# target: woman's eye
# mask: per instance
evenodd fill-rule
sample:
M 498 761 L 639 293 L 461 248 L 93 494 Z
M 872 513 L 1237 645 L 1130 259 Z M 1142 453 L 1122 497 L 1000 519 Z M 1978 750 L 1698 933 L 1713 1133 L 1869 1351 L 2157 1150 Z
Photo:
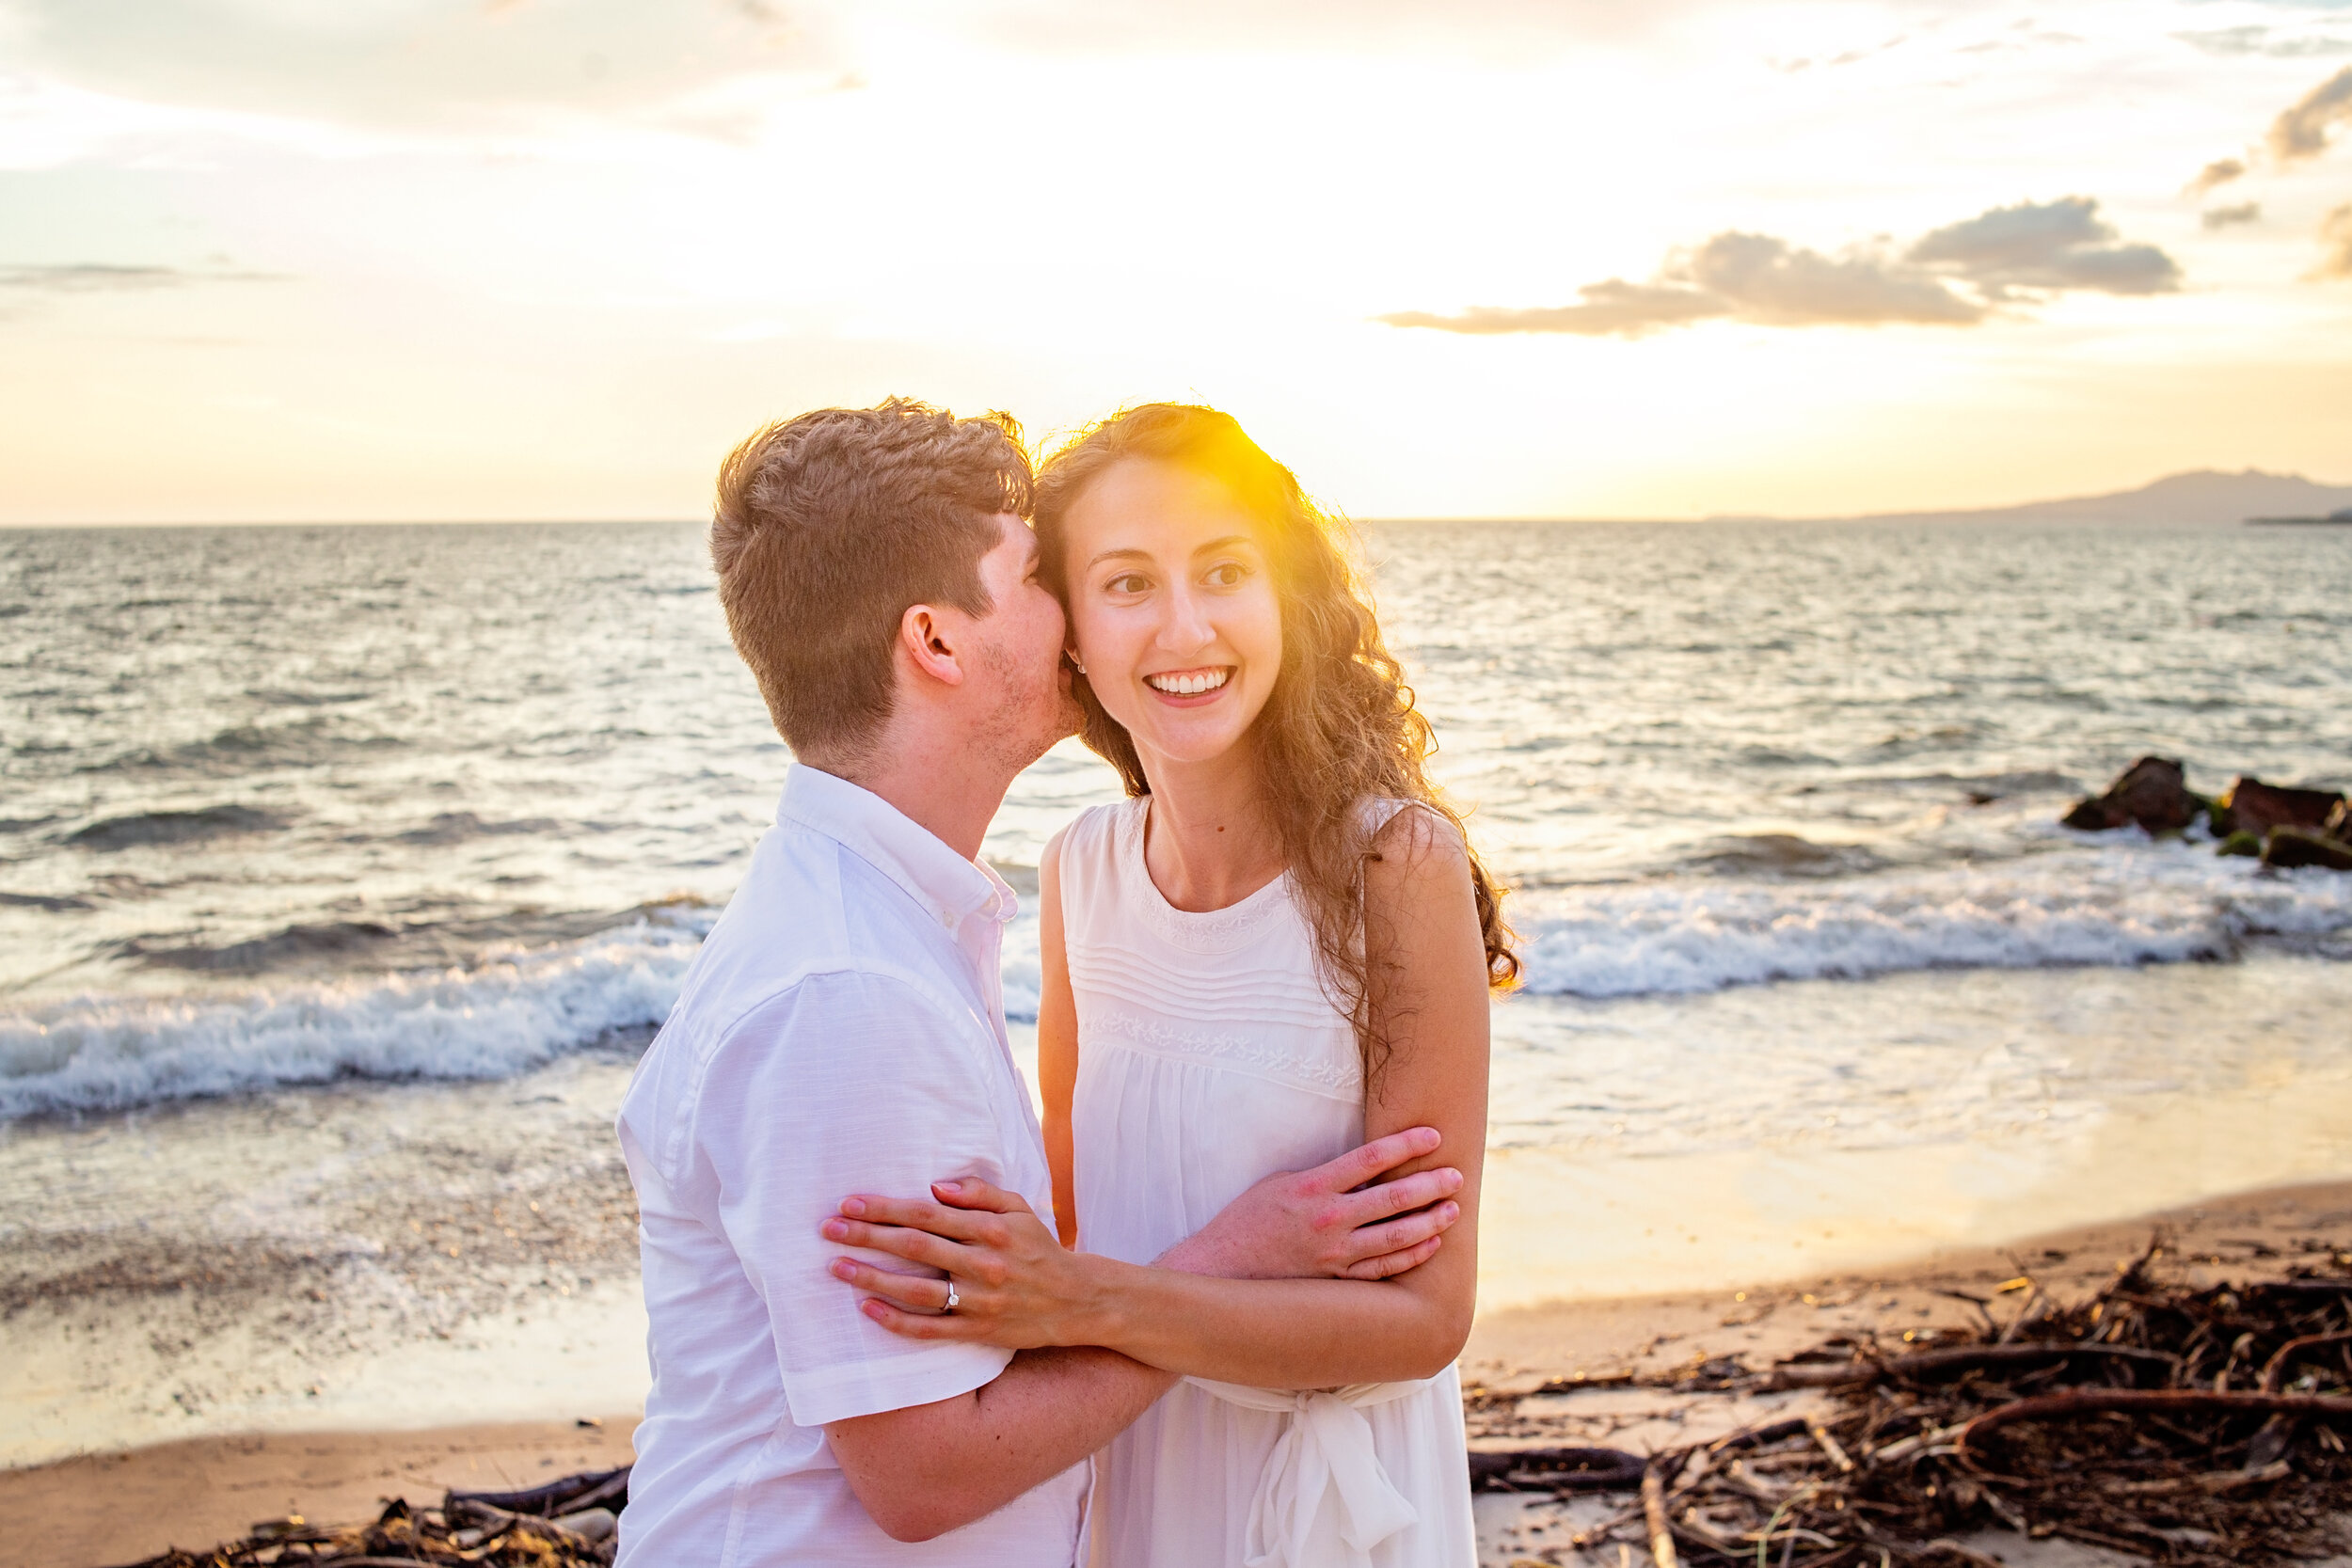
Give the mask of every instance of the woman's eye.
M 1228 562 L 1212 568 L 1207 577 L 1207 581 L 1213 586 L 1229 588 L 1238 586 L 1247 575 L 1240 563 Z
M 1115 594 L 1132 594 L 1145 592 L 1148 587 L 1148 580 L 1139 574 L 1122 574 L 1109 580 L 1105 586 L 1108 591 Z

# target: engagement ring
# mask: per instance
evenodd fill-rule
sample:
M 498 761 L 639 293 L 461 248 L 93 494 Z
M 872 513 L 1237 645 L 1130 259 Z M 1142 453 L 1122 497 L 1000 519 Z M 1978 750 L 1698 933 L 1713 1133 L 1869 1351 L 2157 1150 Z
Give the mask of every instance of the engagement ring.
M 951 1314 L 956 1310 L 959 1304 L 959 1296 L 952 1279 L 947 1281 L 947 1293 L 943 1312 Z

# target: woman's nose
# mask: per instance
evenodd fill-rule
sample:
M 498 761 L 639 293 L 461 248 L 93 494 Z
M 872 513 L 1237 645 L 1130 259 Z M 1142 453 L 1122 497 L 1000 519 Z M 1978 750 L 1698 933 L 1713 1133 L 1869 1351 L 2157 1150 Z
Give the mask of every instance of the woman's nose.
M 1167 611 L 1160 629 L 1159 641 L 1163 648 L 1172 652 L 1188 652 L 1204 646 L 1215 639 L 1215 631 L 1200 596 L 1181 586 L 1167 596 Z

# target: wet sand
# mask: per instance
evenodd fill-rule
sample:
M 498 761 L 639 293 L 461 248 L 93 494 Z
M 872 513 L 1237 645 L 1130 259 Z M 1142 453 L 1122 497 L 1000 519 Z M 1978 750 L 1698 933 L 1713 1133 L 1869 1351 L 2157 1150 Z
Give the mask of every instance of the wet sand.
M 1804 1396 L 1677 1396 L 1635 1388 L 1538 1395 L 1531 1391 L 1550 1380 L 1662 1370 L 1704 1356 L 1740 1354 L 1759 1365 L 1840 1333 L 1889 1337 L 1970 1317 L 1980 1308 L 1947 1291 L 1990 1298 L 1998 1284 L 2028 1272 L 2055 1294 L 2086 1293 L 2143 1247 L 2156 1225 L 2170 1227 L 2191 1277 L 2262 1277 L 2352 1243 L 2352 1180 L 2268 1189 L 2134 1217 L 2020 1237 L 2003 1245 L 1958 1247 L 1882 1268 L 1857 1267 L 1751 1287 L 1508 1307 L 1483 1315 L 1463 1358 L 1465 1381 L 1494 1393 L 1530 1390 L 1518 1402 L 1493 1402 L 1472 1421 L 1472 1446 L 1595 1444 L 1634 1449 L 1672 1446 L 1765 1415 L 1761 1402 Z M 295 1513 L 322 1521 L 363 1518 L 389 1496 L 432 1499 L 444 1488 L 514 1485 L 625 1462 L 633 1414 L 581 1411 L 603 1426 L 532 1422 L 385 1431 L 213 1436 L 0 1472 L 0 1568 L 109 1568 L 179 1545 L 197 1546 L 243 1533 L 255 1520 Z M 1480 1498 L 1483 1560 L 1499 1568 L 1549 1548 L 1557 1561 L 1583 1560 L 1563 1545 L 1591 1504 L 1570 1507 L 1502 1496 Z M 2012 1563 L 2091 1564 L 2078 1548 L 1996 1536 L 1979 1548 Z
M 269 1433 L 192 1439 L 0 1473 L 0 1562 L 10 1568 L 107 1568 L 154 1556 L 174 1545 L 198 1550 L 245 1535 L 257 1521 L 297 1513 L 311 1521 L 337 1522 L 372 1517 L 389 1497 L 405 1496 L 421 1505 L 447 1489 L 504 1490 L 534 1485 L 551 1477 L 628 1464 L 635 1414 L 606 1416 L 596 1427 L 571 1421 L 469 1425 L 420 1431 Z
M 0 1464 L 16 1465 L 184 1438 L 246 1433 L 562 1419 L 629 1409 L 644 1399 L 645 1376 L 634 1200 L 611 1122 L 634 1056 L 619 1052 L 576 1056 L 517 1080 L 482 1084 L 345 1084 L 300 1092 L 199 1101 L 78 1121 L 56 1119 L 0 1127 Z

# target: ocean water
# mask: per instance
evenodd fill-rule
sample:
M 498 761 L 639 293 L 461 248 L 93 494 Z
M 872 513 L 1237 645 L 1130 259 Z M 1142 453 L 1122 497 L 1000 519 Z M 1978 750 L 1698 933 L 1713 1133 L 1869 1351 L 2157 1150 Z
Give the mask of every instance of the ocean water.
M 0 536 L 0 1115 L 100 1110 L 338 1078 L 497 1078 L 654 1026 L 771 811 L 787 755 L 726 642 L 694 528 L 668 525 L 27 531 Z M 2206 790 L 2243 771 L 2305 784 L 2352 784 L 2352 540 L 2325 531 L 1902 528 L 1788 525 L 1419 525 L 1368 531 L 1384 624 L 1442 738 L 1439 768 L 1514 895 L 1532 995 L 1609 1000 L 1926 970 L 2229 961 L 2257 948 L 2342 955 L 2352 925 L 2352 877 L 2269 873 L 2196 842 L 2074 834 L 2053 824 L 2067 800 L 2146 751 L 2182 756 Z M 986 851 L 1025 890 L 1043 840 L 1079 807 L 1114 797 L 1110 772 L 1071 741 L 1015 784 Z M 1006 988 L 1016 1017 L 1035 1006 L 1035 929 L 1025 915 L 1012 937 Z
M 1438 774 L 1465 805 L 1524 941 L 1526 990 L 1498 1005 L 1484 1302 L 1640 1291 L 2133 1212 L 2236 1185 L 2352 1174 L 2352 875 L 2267 871 L 2202 841 L 2061 830 L 2064 806 L 2145 752 L 2183 757 L 2201 790 L 2249 772 L 2279 783 L 2352 785 L 2352 539 L 2336 531 L 1829 525 L 1425 525 L 1366 530 L 1383 623 L 1441 737 Z M 629 1348 L 634 1227 L 609 1116 L 772 808 L 787 757 L 726 639 L 694 527 L 646 525 L 120 530 L 0 532 L 0 1325 L 4 1463 L 165 1432 L 308 1421 L 528 1414 L 644 1376 Z M 985 852 L 1026 894 L 1046 837 L 1116 783 L 1073 741 L 1016 782 Z M 1034 913 L 1009 942 L 1006 991 L 1018 1023 L 1037 995 Z M 464 1341 L 479 1354 L 427 1379 L 414 1357 Z

